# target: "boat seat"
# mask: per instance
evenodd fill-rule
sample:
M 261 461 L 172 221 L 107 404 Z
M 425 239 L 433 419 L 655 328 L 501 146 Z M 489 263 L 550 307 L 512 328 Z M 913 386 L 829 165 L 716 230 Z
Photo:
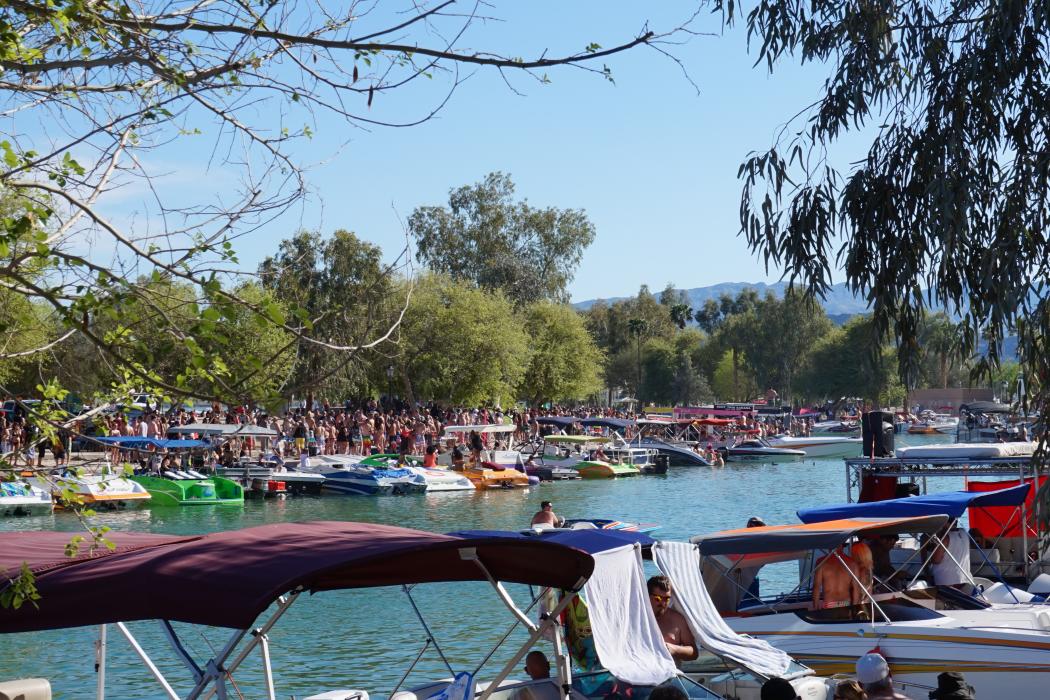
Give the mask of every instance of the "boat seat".
M 50 684 L 48 680 L 40 678 L 30 678 L 11 681 L 0 681 L 0 700 L 51 700 L 52 696 Z
M 162 471 L 161 474 L 164 478 L 175 480 L 181 479 L 175 472 L 169 471 Z
M 191 478 L 198 479 L 204 479 L 208 477 L 194 470 L 186 470 L 186 472 Z
M 324 692 L 306 697 L 304 700 L 369 700 L 369 694 L 363 690 L 348 689 L 344 690 L 337 690 Z M 402 694 L 398 693 L 394 697 Z

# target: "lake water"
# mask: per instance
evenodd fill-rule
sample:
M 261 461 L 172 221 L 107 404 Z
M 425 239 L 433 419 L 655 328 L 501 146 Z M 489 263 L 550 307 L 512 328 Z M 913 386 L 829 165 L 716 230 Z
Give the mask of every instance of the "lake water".
M 662 524 L 658 538 L 682 540 L 696 534 L 743 526 L 751 515 L 761 515 L 768 524 L 796 523 L 795 511 L 802 507 L 845 501 L 845 466 L 840 458 L 771 464 L 732 464 L 722 468 L 672 467 L 666 476 L 648 476 L 612 481 L 576 481 L 542 485 L 527 490 L 437 494 L 380 498 L 331 496 L 246 503 L 244 507 L 144 508 L 100 515 L 94 520 L 118 530 L 181 534 L 209 532 L 284 521 L 341 520 L 382 523 L 439 532 L 467 529 L 522 529 L 546 499 L 562 517 L 608 518 Z M 400 588 L 329 592 L 300 598 L 271 632 L 271 648 L 278 698 L 298 697 L 336 688 L 361 688 L 378 697 L 387 695 L 423 646 L 426 636 Z M 412 593 L 447 658 L 456 670 L 472 670 L 510 627 L 513 619 L 485 584 L 435 584 L 416 588 Z M 95 679 L 93 646 L 98 630 L 84 628 L 18 635 L 0 635 L 0 678 L 48 677 L 58 698 L 94 698 Z M 166 697 L 113 626 L 109 628 L 107 697 L 121 699 Z M 128 625 L 177 691 L 193 687 L 186 669 L 173 659 L 156 623 L 139 622 Z M 226 630 L 178 625 L 186 647 L 199 660 L 206 659 L 229 638 Z M 257 650 L 233 676 L 242 698 L 264 698 L 260 658 Z M 55 516 L 0 520 L 1 529 L 76 530 L 78 522 L 66 513 Z M 409 678 L 408 685 L 450 675 L 438 655 L 430 648 Z M 897 445 L 938 442 L 947 439 L 897 435 Z M 497 653 L 480 676 L 491 675 L 510 653 Z M 959 488 L 956 479 L 930 485 L 931 492 Z M 518 630 L 502 651 L 512 650 L 525 636 Z M 510 587 L 517 601 L 526 600 L 524 587 Z M 763 579 L 763 589 L 768 585 L 798 583 Z

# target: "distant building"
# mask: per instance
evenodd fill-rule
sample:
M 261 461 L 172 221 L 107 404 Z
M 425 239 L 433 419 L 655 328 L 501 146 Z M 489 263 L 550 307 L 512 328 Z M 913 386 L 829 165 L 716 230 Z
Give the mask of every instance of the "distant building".
M 911 411 L 930 409 L 940 413 L 958 414 L 959 408 L 962 404 L 974 401 L 990 401 L 994 400 L 993 390 L 988 388 L 950 388 L 946 389 L 923 389 L 908 391 L 908 401 Z

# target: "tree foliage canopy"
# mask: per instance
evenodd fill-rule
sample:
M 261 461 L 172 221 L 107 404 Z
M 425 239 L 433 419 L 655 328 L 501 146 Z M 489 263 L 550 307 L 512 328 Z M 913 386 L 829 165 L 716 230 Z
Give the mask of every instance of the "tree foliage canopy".
M 826 64 L 830 72 L 819 99 L 786 125 L 770 149 L 753 155 L 742 166 L 741 225 L 751 247 L 771 263 L 820 293 L 829 288 L 833 261 L 843 266 L 849 286 L 872 302 L 874 328 L 884 337 L 896 332 L 900 375 L 912 384 L 922 357 L 918 346 L 924 309 L 934 304 L 963 319 L 963 355 L 972 355 L 982 337 L 988 342 L 987 356 L 976 365 L 980 372 L 999 361 L 1005 334 L 1016 328 L 1020 354 L 1041 405 L 1050 404 L 1050 299 L 1046 287 L 1050 266 L 1047 189 L 1050 184 L 1050 72 L 1047 68 L 1050 16 L 1044 3 L 1015 0 L 888 1 L 865 2 L 758 0 L 746 15 L 747 32 L 771 72 L 790 59 Z M 849 131 L 870 141 L 864 158 L 844 172 L 835 168 L 826 154 Z M 730 24 L 738 17 L 740 3 L 724 0 L 716 3 Z
M 415 241 L 418 259 L 432 270 L 449 275 L 455 279 L 469 280 L 486 289 L 501 290 L 520 307 L 540 300 L 567 301 L 567 286 L 572 280 L 583 253 L 595 237 L 595 228 L 582 210 L 531 207 L 527 201 L 514 201 L 514 185 L 508 175 L 496 172 L 488 174 L 483 182 L 450 190 L 448 207 L 430 206 L 417 208 L 409 218 L 408 227 Z

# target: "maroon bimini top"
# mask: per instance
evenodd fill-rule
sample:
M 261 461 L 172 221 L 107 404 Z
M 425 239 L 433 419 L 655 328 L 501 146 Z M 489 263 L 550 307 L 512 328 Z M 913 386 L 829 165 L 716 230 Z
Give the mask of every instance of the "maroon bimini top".
M 497 581 L 577 590 L 593 571 L 593 558 L 580 550 L 547 542 L 498 538 L 462 538 L 384 525 L 349 522 L 320 521 L 273 524 L 199 536 L 179 536 L 116 532 L 106 533 L 116 550 L 96 546 L 93 552 L 85 543 L 77 557 L 65 557 L 65 548 L 76 532 L 0 532 L 0 575 L 5 581 L 17 577 L 24 562 L 33 572 L 41 599 L 16 609 L 0 608 L 0 634 L 148 619 L 162 619 L 205 625 L 247 629 L 280 595 L 297 588 L 311 591 L 448 581 L 486 580 L 479 566 L 468 558 L 474 553 Z

